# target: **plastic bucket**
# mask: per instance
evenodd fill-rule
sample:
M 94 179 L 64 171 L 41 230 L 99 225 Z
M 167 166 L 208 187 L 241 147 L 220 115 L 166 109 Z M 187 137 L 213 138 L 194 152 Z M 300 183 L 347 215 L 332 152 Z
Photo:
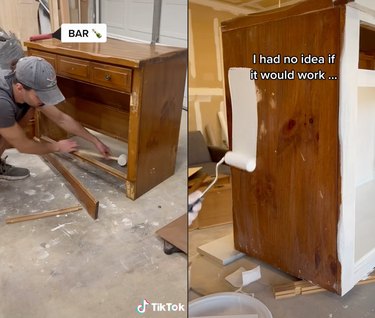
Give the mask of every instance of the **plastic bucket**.
M 236 315 L 253 314 L 257 314 L 259 318 L 272 318 L 272 315 L 268 308 L 261 302 L 254 298 L 244 294 L 231 292 L 227 292 L 225 293 L 218 293 L 196 299 L 189 303 L 189 318 L 209 316 L 227 316 L 235 318 Z

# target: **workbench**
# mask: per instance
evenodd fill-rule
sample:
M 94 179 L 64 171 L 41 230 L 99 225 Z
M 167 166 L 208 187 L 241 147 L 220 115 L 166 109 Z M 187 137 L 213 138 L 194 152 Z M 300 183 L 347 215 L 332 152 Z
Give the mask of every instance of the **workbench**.
M 127 198 L 135 199 L 174 174 L 187 66 L 187 53 L 186 49 L 108 39 L 107 43 L 63 43 L 55 39 L 25 43 L 28 55 L 43 57 L 54 66 L 58 77 L 58 85 L 67 100 L 56 106 L 77 120 L 84 126 L 127 143 L 128 164 L 124 172 Z M 56 140 L 69 137 L 65 132 L 52 123 L 43 114 L 37 114 L 35 132 L 37 137 L 44 135 Z

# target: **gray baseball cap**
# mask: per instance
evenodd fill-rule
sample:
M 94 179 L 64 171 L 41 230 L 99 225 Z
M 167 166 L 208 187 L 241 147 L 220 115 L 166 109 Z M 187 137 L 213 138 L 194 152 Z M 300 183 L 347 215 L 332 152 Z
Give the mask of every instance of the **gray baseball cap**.
M 40 100 L 46 105 L 55 105 L 65 100 L 65 98 L 58 87 L 57 84 L 56 74 L 54 69 L 51 64 L 44 59 L 40 57 L 31 56 L 29 57 L 24 57 L 19 60 L 16 65 L 15 74 L 16 77 L 19 82 L 35 90 L 36 93 Z

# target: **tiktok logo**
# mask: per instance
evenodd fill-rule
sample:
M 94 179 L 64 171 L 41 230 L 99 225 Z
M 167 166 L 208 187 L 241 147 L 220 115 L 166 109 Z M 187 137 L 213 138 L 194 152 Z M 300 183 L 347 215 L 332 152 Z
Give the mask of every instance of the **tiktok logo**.
M 150 303 L 145 299 L 144 299 L 142 304 L 138 305 L 136 311 L 140 314 L 142 314 L 146 312 L 146 309 L 147 307 Z

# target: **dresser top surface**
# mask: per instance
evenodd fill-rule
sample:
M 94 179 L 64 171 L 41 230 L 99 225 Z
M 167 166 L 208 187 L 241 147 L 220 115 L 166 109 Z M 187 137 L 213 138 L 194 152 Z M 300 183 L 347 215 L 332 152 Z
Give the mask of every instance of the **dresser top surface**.
M 54 39 L 50 39 L 33 42 L 25 42 L 25 46 L 31 49 L 41 50 L 47 52 L 97 61 L 119 65 L 133 67 L 140 67 L 145 64 L 152 63 L 178 55 L 183 55 L 187 56 L 187 49 L 160 45 L 153 45 L 142 43 L 129 42 L 115 39 L 108 39 L 106 43 L 62 43 L 61 41 Z

